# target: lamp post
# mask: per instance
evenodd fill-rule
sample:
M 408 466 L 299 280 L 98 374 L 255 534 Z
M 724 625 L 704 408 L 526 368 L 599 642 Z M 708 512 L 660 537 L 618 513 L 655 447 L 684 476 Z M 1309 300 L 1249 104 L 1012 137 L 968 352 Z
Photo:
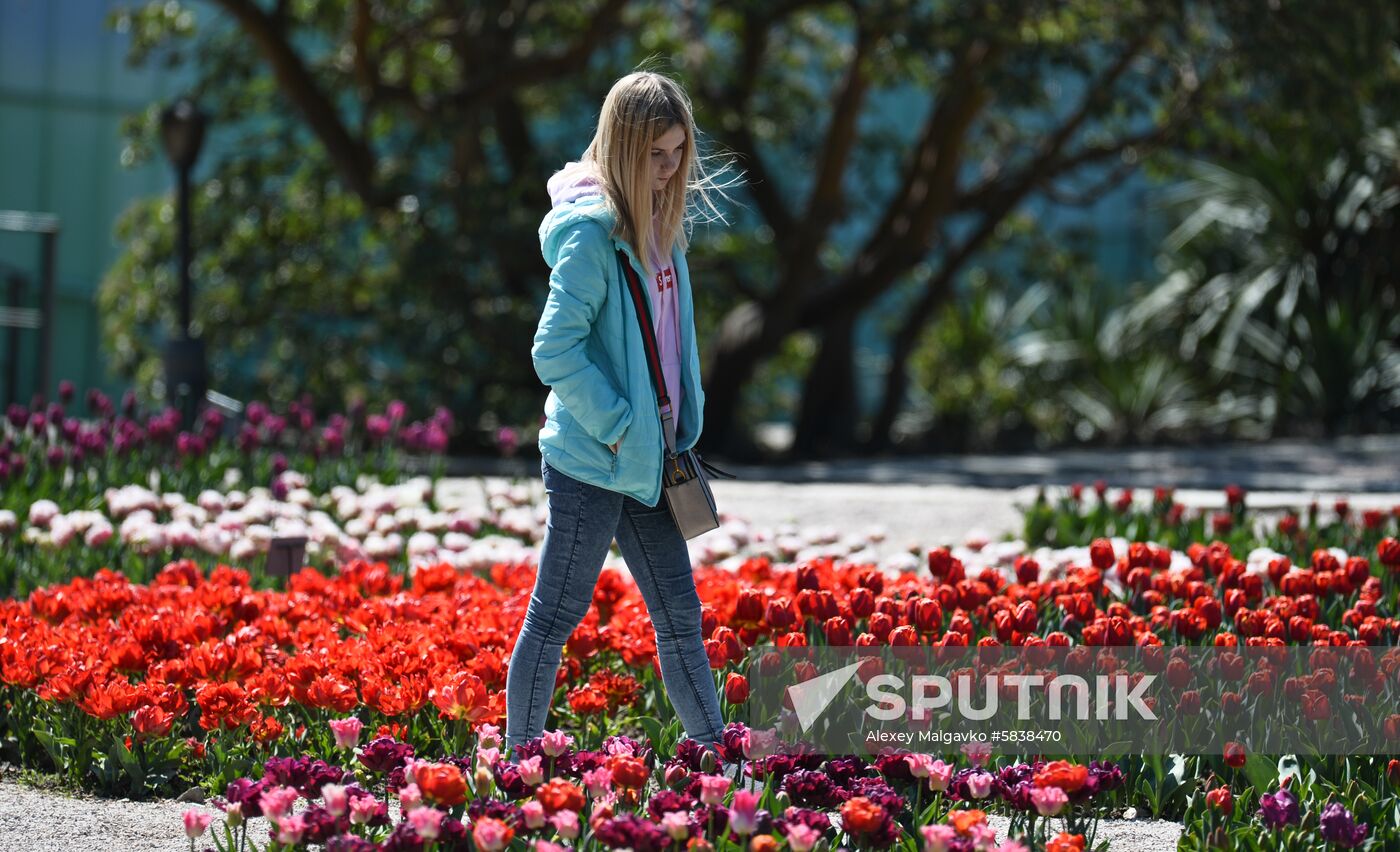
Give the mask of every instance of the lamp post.
M 167 393 L 175 402 L 182 415 L 183 428 L 191 429 L 207 387 L 207 372 L 203 339 L 192 336 L 191 275 L 190 173 L 199 155 L 205 131 L 205 117 L 191 98 L 183 97 L 162 110 L 160 121 L 161 137 L 167 156 L 177 173 L 177 248 L 180 278 L 179 325 L 177 332 L 167 343 L 164 354 Z

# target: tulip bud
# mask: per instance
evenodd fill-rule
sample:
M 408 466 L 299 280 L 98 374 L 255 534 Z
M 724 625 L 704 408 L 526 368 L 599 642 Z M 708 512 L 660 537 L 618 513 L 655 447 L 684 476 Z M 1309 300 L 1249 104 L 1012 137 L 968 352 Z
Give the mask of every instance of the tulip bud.
M 684 766 L 680 764 L 676 764 L 667 768 L 665 772 L 665 782 L 668 788 L 678 789 L 688 781 L 690 776 L 689 770 Z
M 706 748 L 701 756 L 700 763 L 701 771 L 708 773 L 713 773 L 717 766 L 717 758 L 714 751 Z
M 474 786 L 476 795 L 478 798 L 492 795 L 494 787 L 494 778 L 491 770 L 484 766 L 480 766 L 475 770 L 474 777 Z

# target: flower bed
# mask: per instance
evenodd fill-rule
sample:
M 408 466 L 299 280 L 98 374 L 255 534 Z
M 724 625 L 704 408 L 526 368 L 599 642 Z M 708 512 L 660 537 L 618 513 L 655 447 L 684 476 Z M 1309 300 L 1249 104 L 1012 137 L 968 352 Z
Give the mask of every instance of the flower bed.
M 0 510 L 0 568 L 23 597 L 0 603 L 0 757 L 64 776 L 75 786 L 111 794 L 172 795 L 194 784 L 227 798 L 247 818 L 269 792 L 275 844 L 327 843 L 331 848 L 660 848 L 992 847 L 983 813 L 1010 816 L 1015 844 L 1063 851 L 1092 845 L 1097 818 L 1134 812 L 1187 820 L 1182 847 L 1302 848 L 1400 845 L 1400 762 L 1389 756 L 1320 757 L 1246 754 L 1133 755 L 1078 765 L 983 754 L 815 758 L 753 757 L 738 719 L 747 695 L 748 649 L 760 643 L 831 645 L 1380 645 L 1397 644 L 1400 555 L 1396 512 L 1354 512 L 1344 503 L 1268 517 L 1247 511 L 1242 490 L 1229 490 L 1224 512 L 1190 515 L 1162 488 L 1145 504 L 1129 493 L 1073 488 L 1027 507 L 1025 542 L 972 543 L 872 561 L 831 531 L 758 531 L 735 519 L 693 543 L 707 646 L 728 723 L 725 756 L 743 767 L 735 788 L 685 740 L 661 689 L 653 634 L 640 595 L 623 570 L 604 569 L 588 617 L 567 643 L 548 737 L 529 745 L 523 772 L 501 761 L 496 740 L 510 649 L 528 603 L 545 514 L 522 488 L 490 494 L 483 512 L 435 506 L 432 478 L 383 486 L 398 462 L 389 454 L 331 463 L 321 449 L 210 443 L 203 456 L 160 423 L 146 422 L 147 450 L 74 458 L 87 433 L 47 414 L 36 431 L 32 411 L 7 425 L 5 507 Z M 276 589 L 260 571 L 260 557 L 272 535 L 307 535 L 309 565 Z M 19 459 L 66 441 L 63 459 L 41 475 Z M 158 485 L 120 479 L 145 465 L 175 471 Z M 274 455 L 292 450 L 309 474 L 282 467 Z M 258 483 L 244 491 L 224 482 L 237 468 Z M 186 827 L 200 837 L 210 824 L 196 811 Z M 217 825 L 219 844 L 236 839 Z

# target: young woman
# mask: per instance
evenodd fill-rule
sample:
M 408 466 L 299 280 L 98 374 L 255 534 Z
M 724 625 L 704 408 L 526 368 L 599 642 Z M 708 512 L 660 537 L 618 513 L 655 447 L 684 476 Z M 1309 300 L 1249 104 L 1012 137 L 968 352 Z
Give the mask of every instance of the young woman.
M 648 298 L 680 452 L 693 447 L 701 434 L 703 403 L 690 283 L 685 257 L 687 204 L 718 213 L 708 194 L 717 188 L 698 158 L 689 99 L 673 80 L 653 72 L 636 72 L 616 81 L 603 103 L 595 136 L 579 162 L 570 163 L 547 182 L 553 205 L 539 229 L 543 255 L 550 266 L 549 293 L 534 338 L 531 357 L 540 380 L 550 387 L 539 442 L 549 513 L 533 594 L 508 667 L 506 754 L 518 762 L 515 747 L 542 734 L 566 640 L 588 612 L 599 573 L 614 539 L 643 597 L 655 629 L 658 658 L 667 694 L 689 737 L 716 752 L 724 721 L 701 634 L 701 610 L 687 545 L 661 496 L 662 461 L 665 451 L 657 395 L 649 373 L 641 331 L 623 271 L 624 262 L 638 275 Z

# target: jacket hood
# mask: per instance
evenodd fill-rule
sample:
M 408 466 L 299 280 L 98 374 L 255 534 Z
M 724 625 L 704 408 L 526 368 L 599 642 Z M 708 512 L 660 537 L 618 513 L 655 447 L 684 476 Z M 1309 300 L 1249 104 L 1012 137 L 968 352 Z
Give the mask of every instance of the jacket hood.
M 614 217 L 607 208 L 599 180 L 586 163 L 576 162 L 569 163 L 548 179 L 547 188 L 553 206 L 540 225 L 539 232 L 542 255 L 551 268 L 556 264 L 560 239 L 581 222 L 590 219 L 596 221 L 611 233 Z

